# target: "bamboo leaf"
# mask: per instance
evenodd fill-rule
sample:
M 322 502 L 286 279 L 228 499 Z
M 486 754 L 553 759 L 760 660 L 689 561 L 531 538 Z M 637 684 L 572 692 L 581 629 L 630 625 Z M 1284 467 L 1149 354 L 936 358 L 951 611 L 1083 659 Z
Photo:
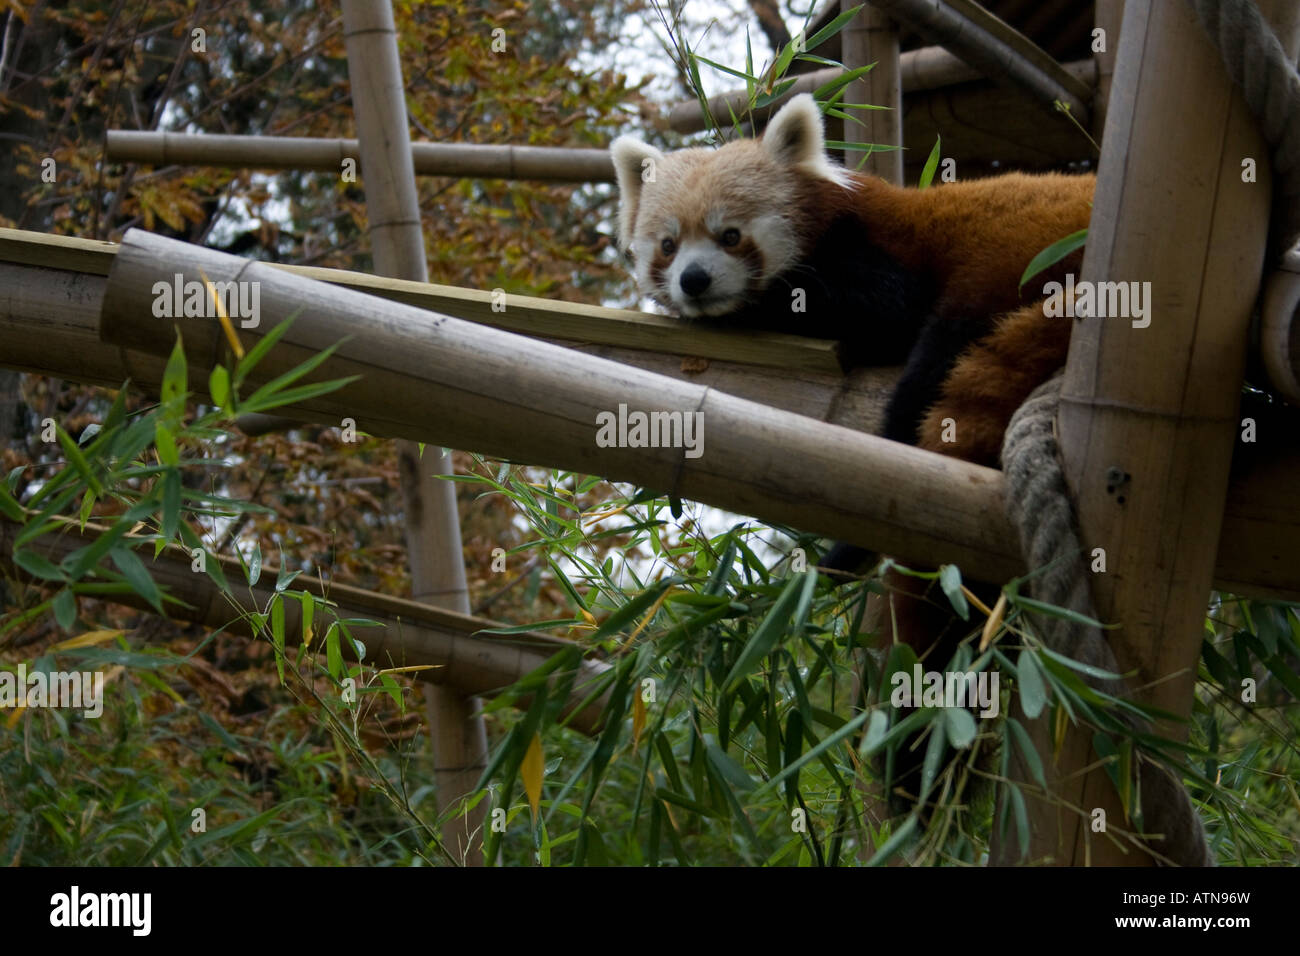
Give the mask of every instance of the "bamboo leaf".
M 184 403 L 187 392 L 187 369 L 181 334 L 178 329 L 175 344 L 166 364 L 160 390 L 161 401 L 171 414 L 178 416 L 184 412 Z
M 62 581 L 67 579 L 65 572 L 38 553 L 20 547 L 13 552 L 14 563 L 33 576 L 43 580 Z
M 159 613 L 163 613 L 162 604 L 162 595 L 156 583 L 138 556 L 129 548 L 119 545 L 112 548 L 109 552 L 111 558 L 136 593 L 147 600 Z
M 941 137 L 936 136 L 936 141 L 928 157 L 918 181 L 918 189 L 925 189 L 931 186 L 941 155 Z
M 1022 710 L 1029 719 L 1035 719 L 1041 714 L 1047 698 L 1047 694 L 1042 675 L 1031 651 L 1023 648 L 1017 658 L 1017 675 L 1019 683 Z
M 726 691 L 734 691 L 737 685 L 755 669 L 759 663 L 779 642 L 784 635 L 797 606 L 806 609 L 816 582 L 816 570 L 809 570 L 797 576 L 792 576 L 770 611 L 756 629 L 734 664 L 723 685 Z
M 531 739 L 520 766 L 520 775 L 534 820 L 538 820 L 538 816 L 545 766 L 540 733 L 534 733 Z
M 74 593 L 70 588 L 66 587 L 59 591 L 52 602 L 52 606 L 57 624 L 65 631 L 70 631 L 76 623 L 77 611 L 77 606 Z
M 941 587 L 955 610 L 962 620 L 969 620 L 969 606 L 962 588 L 962 577 L 959 569 L 956 565 L 948 564 L 941 567 L 939 577 Z
M 1034 276 L 1049 268 L 1086 244 L 1088 229 L 1084 228 L 1053 243 L 1035 255 L 1026 268 L 1019 285 L 1021 289 Z
M 826 40 L 838 34 L 849 21 L 866 5 L 860 4 L 836 16 L 831 22 L 808 38 L 803 45 L 804 50 L 813 50 Z

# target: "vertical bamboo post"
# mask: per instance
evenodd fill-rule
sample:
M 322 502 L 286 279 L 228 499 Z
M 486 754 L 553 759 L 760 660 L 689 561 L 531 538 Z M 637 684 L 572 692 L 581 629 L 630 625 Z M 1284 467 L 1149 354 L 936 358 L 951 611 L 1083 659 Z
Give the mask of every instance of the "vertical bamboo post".
M 892 150 L 872 151 L 861 169 L 899 186 L 904 182 L 902 115 L 902 91 L 898 27 L 885 13 L 868 6 L 849 22 L 842 32 L 842 63 L 849 70 L 875 62 L 872 70 L 849 85 L 842 99 L 843 103 L 866 103 L 888 108 L 869 111 L 850 110 L 845 112 L 866 121 L 866 127 L 845 121 L 843 141 L 855 143 L 867 142 L 898 147 Z M 864 156 L 859 150 L 845 150 L 845 165 L 856 169 Z M 841 0 L 841 8 L 846 11 L 858 5 L 859 0 Z
M 387 277 L 427 281 L 427 270 L 410 143 L 404 88 L 391 3 L 366 0 L 343 0 L 345 39 L 373 255 L 377 272 Z M 413 599 L 468 614 L 469 606 L 454 485 L 433 476 L 453 473 L 450 453 L 428 448 L 422 461 L 417 443 L 404 440 L 397 442 Z M 467 794 L 486 764 L 486 734 L 476 699 L 462 697 L 453 688 L 426 687 L 438 802 L 443 809 Z M 471 865 L 480 864 L 483 808 L 465 818 L 453 818 L 444 826 L 443 837 L 450 853 Z
M 1105 572 L 1092 574 L 1091 591 L 1101 620 L 1119 625 L 1107 635 L 1123 670 L 1138 672 L 1133 684 L 1139 699 L 1185 718 L 1191 713 L 1194 683 L 1235 438 L 1249 318 L 1261 277 L 1268 230 L 1271 188 L 1268 152 L 1248 107 L 1226 77 L 1219 55 L 1186 3 L 1127 3 L 1082 280 L 1141 282 L 1149 323 L 1116 317 L 1075 320 L 1058 421 L 1062 454 L 1090 564 L 1104 556 Z M 1097 768 L 1088 733 L 1069 732 L 1055 753 L 1044 720 L 1034 726 L 1052 790 L 1064 803 L 1031 802 L 1032 858 L 1067 864 L 1150 864 L 1150 857 L 1092 833 L 1090 814 L 1104 808 L 1109 830 L 1128 828 L 1105 770 Z M 1300 14 L 1282 0 L 1264 0 L 1260 6 L 1293 51 Z M 1256 160 L 1259 182 L 1243 181 L 1244 159 Z M 1170 737 L 1186 737 L 1185 726 L 1173 723 L 1158 729 Z M 994 860 L 1015 860 L 1014 846 L 995 848 Z
M 865 103 L 888 108 L 880 110 L 845 112 L 866 121 L 866 127 L 844 120 L 843 141 L 848 142 L 903 146 L 902 86 L 898 25 L 883 12 L 868 6 L 848 22 L 840 34 L 842 43 L 841 62 L 849 70 L 872 63 L 876 65 L 862 77 L 849 85 L 842 99 L 843 103 Z M 845 149 L 845 164 L 850 168 L 858 168 L 896 185 L 904 184 L 903 151 L 899 148 L 866 153 Z M 891 816 L 887 796 L 879 784 L 860 782 L 864 818 L 873 826 L 878 826 Z M 872 629 L 879 628 L 888 617 L 888 599 L 874 594 L 868 597 L 867 626 Z M 854 694 L 859 695 L 869 658 L 866 652 L 859 652 Z M 869 860 L 875 851 L 871 839 L 862 840 L 859 856 L 864 861 Z M 841 0 L 841 11 L 847 11 L 858 5 L 857 0 Z M 872 706 L 878 701 L 868 700 L 865 705 Z

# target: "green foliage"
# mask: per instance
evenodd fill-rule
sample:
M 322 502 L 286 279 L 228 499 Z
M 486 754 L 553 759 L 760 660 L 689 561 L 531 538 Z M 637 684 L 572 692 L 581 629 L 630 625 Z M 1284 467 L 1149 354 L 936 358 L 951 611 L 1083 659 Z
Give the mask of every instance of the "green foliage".
M 1030 279 L 1061 261 L 1086 244 L 1088 229 L 1084 228 L 1053 243 L 1035 255 L 1026 268 L 1019 283 L 1021 289 Z
M 232 605 L 232 614 L 272 647 L 277 679 L 300 703 L 277 709 L 265 731 L 311 719 L 303 739 L 234 736 L 204 712 L 189 708 L 165 679 L 196 665 L 199 647 L 182 656 L 163 648 L 134 649 L 120 631 L 91 631 L 55 645 L 39 658 L 3 665 L 0 673 L 81 671 L 121 677 L 121 692 L 108 694 L 101 717 L 67 716 L 56 709 L 7 707 L 0 737 L 22 738 L 0 744 L 0 841 L 6 861 L 60 865 L 111 864 L 314 863 L 343 851 L 366 859 L 404 832 L 382 857 L 450 861 L 436 832 L 405 795 L 400 766 L 382 766 L 360 739 L 365 717 L 381 694 L 403 709 L 406 701 L 391 676 L 359 664 L 366 650 L 354 632 L 375 622 L 339 616 L 331 603 L 309 592 L 288 590 L 300 573 L 282 564 L 266 606 L 244 611 L 205 531 L 204 521 L 231 521 L 264 508 L 186 487 L 185 476 L 216 463 L 203 450 L 230 437 L 224 428 L 248 409 L 268 410 L 338 389 L 352 379 L 307 381 L 335 348 L 331 347 L 240 397 L 261 361 L 289 327 L 292 317 L 269 332 L 232 367 L 212 376 L 221 405 L 189 418 L 187 361 L 179 338 L 166 366 L 158 405 L 128 414 L 123 388 L 99 428 L 85 431 L 80 447 L 60 428 L 58 436 L 67 461 L 23 500 L 10 481 L 0 493 L 0 507 L 14 523 L 15 563 L 40 583 L 48 596 L 0 623 L 0 642 L 51 612 L 61 630 L 72 632 L 78 624 L 78 598 L 136 594 L 159 612 L 178 602 L 159 587 L 138 551 L 175 552 L 187 563 L 198 560 Z M 403 821 L 376 835 L 347 823 L 324 826 L 314 817 L 338 812 L 322 805 L 331 775 L 348 777 L 347 761 L 357 760 L 371 785 Z M 273 807 L 256 806 L 265 796 L 229 764 L 271 761 L 290 776 L 278 780 Z M 295 660 L 286 652 L 286 601 L 303 607 L 302 648 Z M 55 563 L 43 554 L 53 536 L 78 529 L 86 541 Z M 262 578 L 263 556 L 257 542 L 238 558 L 249 589 Z M 177 753 L 176 744 L 206 727 L 216 737 L 203 746 L 197 765 Z M 304 653 L 325 619 L 325 666 Z M 140 691 L 164 694 L 183 706 L 157 713 Z M 99 525 L 86 524 L 91 510 L 78 501 L 108 505 Z M 191 829 L 195 810 L 205 815 L 205 828 Z M 51 842 L 33 837 L 41 830 L 55 837 Z M 333 754 L 318 749 L 332 738 Z M 168 752 L 168 762 L 149 759 Z
M 892 565 L 968 615 L 971 629 L 949 669 L 1001 675 L 998 719 L 977 719 L 963 708 L 925 707 L 910 712 L 889 706 L 893 674 L 910 673 L 917 659 L 905 645 L 873 650 L 876 635 L 862 630 L 865 596 L 882 588 L 877 575 L 838 592 L 810 571 L 794 571 L 795 546 L 815 555 L 815 540 L 744 524 L 706 533 L 691 506 L 679 524 L 668 519 L 669 503 L 644 491 L 624 490 L 601 513 L 619 519 L 614 528 L 566 503 L 591 479 L 559 471 L 534 484 L 518 480 L 516 469 L 480 462 L 473 474 L 455 479 L 510 500 L 536 536 L 528 546 L 561 572 L 574 613 L 557 623 L 610 666 L 592 686 L 576 688 L 577 648 L 559 655 L 488 705 L 494 712 L 530 695 L 533 703 L 498 746 L 479 786 L 492 808 L 505 811 L 506 832 L 492 835 L 486 857 L 516 864 L 575 865 L 608 861 L 657 865 L 729 862 L 772 865 L 844 865 L 857 863 L 868 847 L 872 866 L 901 853 L 910 864 L 982 862 L 995 835 L 1028 860 L 1028 801 L 1046 786 L 1043 759 L 1010 706 L 1017 695 L 1027 718 L 1041 717 L 1058 737 L 1070 724 L 1094 728 L 1097 751 L 1134 821 L 1114 827 L 1120 840 L 1137 840 L 1141 821 L 1134 782 L 1138 752 L 1176 769 L 1193 791 L 1220 859 L 1259 862 L 1294 857 L 1300 830 L 1291 795 L 1296 768 L 1294 701 L 1268 748 L 1257 745 L 1232 759 L 1235 787 L 1221 785 L 1222 712 L 1205 704 L 1222 689 L 1203 682 L 1189 745 L 1130 728 L 1133 717 L 1145 722 L 1170 716 L 1099 690 L 1088 680 L 1117 677 L 1043 647 L 1033 623 L 1044 615 L 1098 623 L 1021 595 L 1022 579 L 1007 583 L 1005 611 L 986 650 L 977 649 L 990 610 L 972 601 L 955 566 L 924 573 Z M 1271 606 L 1263 627 L 1240 635 L 1285 694 L 1295 675 L 1297 608 Z M 921 747 L 924 757 L 920 785 L 929 813 L 883 818 L 862 793 L 888 791 L 893 764 L 902 746 Z M 529 827 L 519 793 L 524 751 L 540 732 L 546 759 L 539 821 Z M 602 729 L 592 740 L 563 729 L 569 696 L 604 701 Z M 626 536 L 627 560 L 591 560 L 592 542 L 611 533 Z M 853 649 L 869 648 L 861 688 Z M 1013 779 L 1010 760 L 1020 754 L 1029 778 Z M 1227 657 L 1218 655 L 1213 666 L 1228 680 Z
M 751 46 L 747 37 L 746 69 L 739 70 L 703 57 L 692 48 L 681 21 L 680 8 L 673 6 L 671 16 L 657 1 L 654 5 L 666 36 L 665 49 L 673 59 L 684 81 L 698 101 L 708 129 L 719 142 L 725 139 L 722 118 L 714 116 L 700 73 L 701 65 L 744 82 L 747 96 L 745 104 L 739 113 L 732 111 L 728 117 L 734 136 L 742 135 L 742 124 L 754 124 L 754 111 L 766 108 L 790 91 L 798 77 L 789 74 L 795 62 L 805 62 L 824 67 L 840 67 L 844 74 L 818 88 L 813 94 L 824 114 L 865 126 L 860 118 L 848 112 L 884 108 L 870 104 L 848 104 L 841 101 L 849 85 L 872 69 L 872 64 L 849 70 L 840 62 L 808 52 L 841 32 L 863 5 L 841 13 L 821 29 L 806 37 L 805 33 L 814 11 L 813 6 L 808 8 L 802 30 L 779 51 L 772 62 L 761 70 L 755 71 Z M 897 149 L 895 145 L 827 141 L 827 147 L 867 152 Z

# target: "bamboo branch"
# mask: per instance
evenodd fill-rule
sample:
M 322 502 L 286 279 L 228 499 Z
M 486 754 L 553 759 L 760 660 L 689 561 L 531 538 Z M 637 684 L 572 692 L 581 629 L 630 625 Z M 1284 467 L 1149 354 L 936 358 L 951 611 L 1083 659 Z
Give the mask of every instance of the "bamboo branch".
M 316 579 L 303 575 L 294 580 L 293 591 L 305 590 L 336 605 L 339 616 L 365 618 L 379 622 L 382 628 L 366 628 L 356 634 L 366 647 L 366 664 L 376 667 L 431 665 L 430 669 L 414 672 L 420 680 L 455 688 L 465 695 L 494 695 L 531 672 L 571 643 L 540 633 L 497 635 L 477 633 L 485 628 L 500 627 L 496 622 L 337 583 L 322 587 Z M 184 604 L 164 602 L 168 618 L 250 635 L 254 632 L 240 615 L 266 611 L 273 596 L 279 568 L 264 566 L 258 585 L 239 585 L 245 575 L 236 560 L 209 554 L 205 560 L 220 563 L 237 605 L 232 607 L 225 595 L 207 575 L 191 570 L 191 556 L 175 545 L 151 561 L 141 555 L 157 585 Z M 80 530 L 77 522 L 67 521 L 60 532 L 50 532 L 25 545 L 55 564 L 107 530 L 92 523 Z M 27 579 L 13 561 L 14 541 L 22 526 L 0 516 L 0 567 L 8 574 Z M 588 659 L 582 663 L 566 714 L 586 697 L 609 665 Z M 589 735 L 598 731 L 603 696 L 572 716 L 571 726 Z M 302 641 L 301 604 L 296 600 L 285 600 L 285 629 L 288 643 L 296 645 Z M 144 610 L 153 610 L 145 599 L 133 593 L 104 597 L 109 601 Z

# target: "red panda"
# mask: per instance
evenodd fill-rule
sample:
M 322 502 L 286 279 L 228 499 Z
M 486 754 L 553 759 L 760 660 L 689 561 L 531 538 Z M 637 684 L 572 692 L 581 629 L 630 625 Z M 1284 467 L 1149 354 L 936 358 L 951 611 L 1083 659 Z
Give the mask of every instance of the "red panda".
M 1089 224 L 1094 175 L 1009 174 L 920 190 L 900 187 L 835 166 L 826 158 L 821 113 L 811 95 L 795 96 L 774 115 L 760 140 L 737 140 L 718 149 L 690 148 L 666 154 L 633 138 L 621 137 L 610 146 L 621 197 L 618 227 L 620 246 L 630 255 L 641 291 L 686 320 L 745 329 L 761 329 L 838 340 L 844 366 L 903 364 L 904 370 L 887 406 L 882 436 L 995 468 L 1009 418 L 1034 388 L 1065 363 L 1071 320 L 1043 316 L 1042 284 L 1079 270 L 1079 251 L 1019 288 L 1022 274 L 1037 252 Z M 929 601 L 916 579 L 893 574 L 888 583 L 900 593 L 881 625 L 884 639 L 905 641 L 935 669 L 942 668 L 965 629 L 944 600 Z M 864 550 L 838 546 L 822 566 L 844 569 L 867 555 Z

